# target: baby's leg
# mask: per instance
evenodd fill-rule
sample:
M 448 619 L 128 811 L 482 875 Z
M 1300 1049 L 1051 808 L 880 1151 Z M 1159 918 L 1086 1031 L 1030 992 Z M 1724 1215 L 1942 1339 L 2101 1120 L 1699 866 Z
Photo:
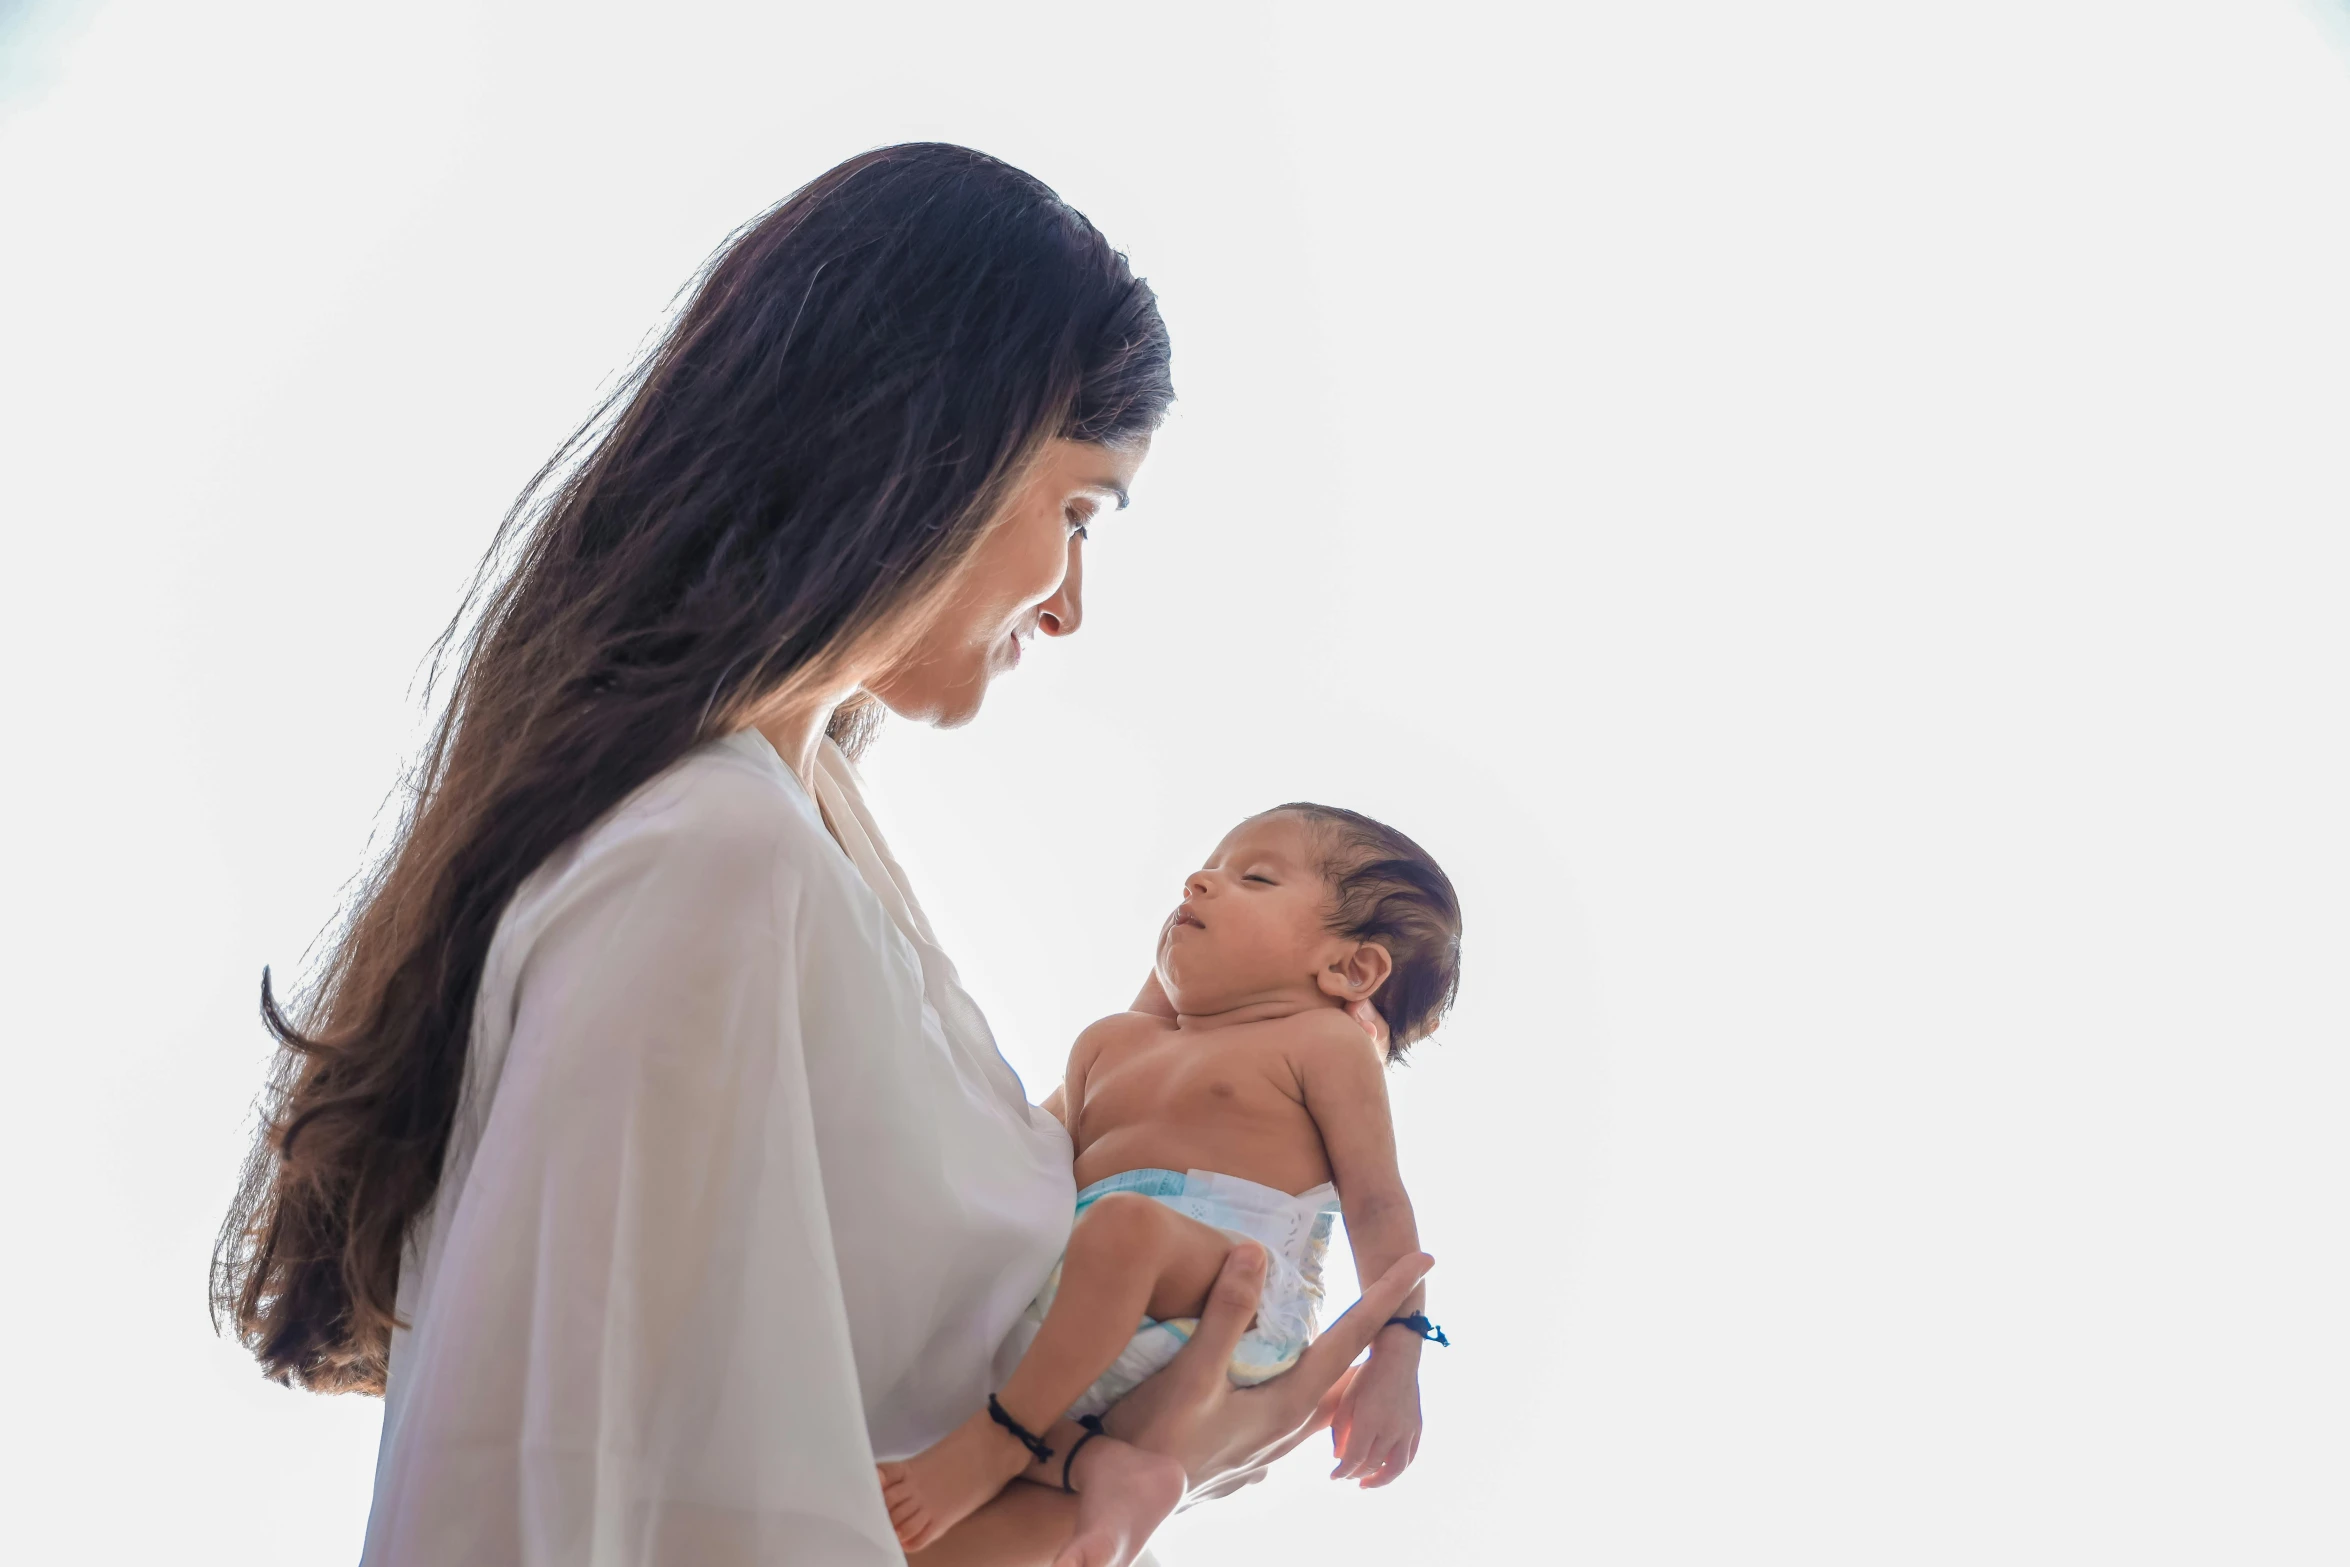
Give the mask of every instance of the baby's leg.
M 1160 1319 L 1198 1314 L 1233 1243 L 1227 1235 L 1149 1198 L 1129 1193 L 1112 1193 L 1097 1200 L 1073 1229 L 1054 1301 L 1032 1344 L 997 1396 L 1005 1410 L 1034 1430 L 1056 1418 L 1116 1360 L 1145 1315 Z
M 1043 1432 L 1112 1364 L 1143 1318 L 1196 1315 L 1233 1243 L 1222 1233 L 1135 1193 L 1112 1193 L 1096 1201 L 1073 1229 L 1055 1298 L 1033 1343 L 996 1398 L 1003 1411 L 1030 1432 Z M 908 1461 L 879 1465 L 886 1501 L 901 1544 L 918 1551 L 1033 1464 L 1029 1451 L 984 1409 L 939 1443 Z M 1039 1479 L 1059 1464 L 1059 1457 L 1034 1465 Z
M 1084 1438 L 1068 1468 L 1068 1484 L 1079 1493 L 1071 1537 L 1054 1559 L 1051 1567 L 1128 1567 L 1156 1529 L 1183 1500 L 1187 1479 L 1182 1464 L 1171 1456 L 1149 1452 L 1101 1433 L 1087 1437 L 1079 1430 L 1073 1435 Z M 1040 1469 L 1060 1469 L 1058 1457 L 1051 1465 L 1032 1465 L 1023 1478 L 1058 1485 L 1061 1475 L 1040 1473 Z

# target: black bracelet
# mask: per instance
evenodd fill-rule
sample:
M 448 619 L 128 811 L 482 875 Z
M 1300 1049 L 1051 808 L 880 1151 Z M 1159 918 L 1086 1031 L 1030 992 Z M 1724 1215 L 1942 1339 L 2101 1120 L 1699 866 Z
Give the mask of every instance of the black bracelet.
M 1061 1488 L 1065 1493 L 1076 1494 L 1070 1482 L 1071 1467 L 1079 1451 L 1094 1437 L 1105 1434 L 1102 1419 L 1094 1414 L 1077 1417 L 1077 1422 L 1086 1432 L 1072 1443 L 1065 1458 L 1061 1480 Z
M 1054 1449 L 1041 1438 L 1020 1424 L 1003 1409 L 995 1395 L 991 1393 L 988 1400 L 988 1413 L 993 1420 L 1008 1431 L 1029 1450 L 1037 1462 L 1047 1462 L 1054 1454 Z
M 1449 1347 L 1449 1340 L 1440 1327 L 1433 1323 L 1421 1312 L 1405 1316 L 1391 1317 L 1385 1325 L 1392 1326 L 1404 1326 L 1424 1340 L 1432 1340 L 1443 1347 Z

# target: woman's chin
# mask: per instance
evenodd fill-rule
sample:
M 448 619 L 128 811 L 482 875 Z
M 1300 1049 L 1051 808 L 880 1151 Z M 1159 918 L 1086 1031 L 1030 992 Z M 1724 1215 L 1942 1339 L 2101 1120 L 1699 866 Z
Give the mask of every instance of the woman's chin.
M 963 727 L 977 717 L 984 703 L 988 683 L 984 679 L 963 690 L 952 693 L 942 700 L 935 715 L 928 720 L 932 727 L 940 729 L 953 729 Z
M 917 692 L 874 688 L 873 694 L 895 717 L 939 729 L 955 729 L 965 726 L 977 716 L 983 705 L 989 681 L 984 675 L 979 679 L 944 689 L 935 687 Z

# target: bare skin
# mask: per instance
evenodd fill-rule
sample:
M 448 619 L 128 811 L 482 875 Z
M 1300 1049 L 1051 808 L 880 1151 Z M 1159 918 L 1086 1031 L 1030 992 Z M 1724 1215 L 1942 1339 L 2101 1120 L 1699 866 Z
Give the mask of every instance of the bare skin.
M 1074 1046 L 1060 1100 L 1077 1149 L 1076 1178 L 1081 1186 L 1136 1168 L 1211 1169 L 1297 1194 L 1329 1180 L 1339 1187 L 1362 1277 L 1378 1278 L 1406 1259 L 1425 1265 L 1397 1161 L 1379 1049 L 1347 1011 L 1377 990 L 1392 966 L 1383 947 L 1331 937 L 1323 925 L 1327 895 L 1306 825 L 1278 813 L 1242 824 L 1187 883 L 1183 902 L 1163 926 L 1157 978 L 1176 1015 L 1123 1012 L 1089 1027 Z M 1228 1236 L 1145 1198 L 1116 1193 L 1098 1201 L 1073 1230 L 1056 1298 L 1034 1344 L 998 1394 L 999 1405 L 1024 1428 L 1041 1431 L 1117 1357 L 1139 1317 L 1197 1317 L 1233 1248 Z M 908 1549 L 924 1548 L 1017 1476 L 1052 1485 L 1059 1478 L 984 1410 L 923 1454 L 879 1468 L 893 1522 Z M 1411 1463 L 1419 1438 L 1416 1336 L 1382 1333 L 1369 1366 L 1350 1385 L 1337 1415 L 1344 1423 L 1338 1474 L 1385 1485 Z M 1119 1467 L 1091 1483 L 1128 1489 L 1091 1536 L 1082 1531 L 1055 1567 L 1121 1567 L 1181 1495 L 1144 1461 L 1113 1449 L 1104 1458 Z
M 954 584 L 825 663 L 756 716 L 753 722 L 812 791 L 817 751 L 835 709 L 863 689 L 903 718 L 954 728 L 975 716 L 993 679 L 1014 669 L 1036 639 L 1070 636 L 1082 622 L 1083 551 L 1090 527 L 1124 506 L 1149 445 L 1114 448 L 1056 438 L 1048 441 Z M 1351 1364 L 1423 1272 L 1400 1265 L 1391 1276 L 1368 1282 L 1361 1303 L 1326 1331 L 1287 1374 L 1254 1388 L 1233 1388 L 1223 1370 L 1247 1326 L 1262 1279 L 1246 1255 L 1227 1263 L 1192 1340 L 1170 1365 L 1110 1412 L 1110 1429 L 1140 1449 L 1176 1460 L 1198 1498 L 1225 1494 L 1262 1479 L 1268 1465 L 1332 1423 L 1354 1378 Z M 919 1567 L 1046 1567 L 1074 1536 L 1095 1529 L 1103 1499 L 1020 1485 L 1001 1492 L 958 1527 L 919 1554 Z M 1051 1436 L 1063 1452 L 1080 1430 L 1064 1422 Z M 1138 1005 L 1163 1005 L 1155 979 Z M 1081 1483 L 1095 1460 L 1081 1457 L 1074 1480 Z
M 1361 1299 L 1317 1337 L 1290 1372 L 1253 1387 L 1234 1386 L 1225 1371 L 1248 1326 L 1263 1286 L 1263 1251 L 1235 1247 L 1212 1289 L 1197 1330 L 1175 1361 L 1112 1408 L 1106 1418 L 1111 1431 L 1139 1448 L 1177 1458 L 1190 1481 L 1189 1503 L 1226 1495 L 1262 1480 L 1272 1463 L 1331 1426 L 1355 1375 L 1354 1363 L 1427 1270 L 1425 1257 L 1410 1258 L 1366 1285 Z M 1093 1500 L 1034 1485 L 1011 1485 L 931 1546 L 911 1555 L 912 1567 L 1048 1567 L 1083 1526 L 1083 1511 Z M 1079 1428 L 1066 1421 L 1047 1434 L 1056 1447 L 1074 1438 Z M 1139 1005 L 1164 1004 L 1153 981 Z
M 1360 1278 L 1378 1278 L 1400 1257 L 1418 1254 L 1416 1221 L 1400 1176 L 1385 1085 L 1383 1029 L 1371 1045 L 1342 1019 L 1363 1016 L 1393 967 L 1385 947 L 1333 936 L 1324 924 L 1328 896 L 1314 839 L 1301 819 L 1276 811 L 1239 824 L 1185 883 L 1183 901 L 1162 926 L 1156 971 L 1161 996 L 1138 998 L 1138 1010 L 1103 1020 L 1097 1050 L 1081 1035 L 1066 1086 L 1080 1184 L 1129 1168 L 1215 1169 L 1295 1193 L 1329 1178 L 1341 1194 Z M 1423 1342 L 1398 1326 L 1378 1332 L 1370 1361 L 1350 1384 L 1335 1421 L 1336 1477 L 1374 1488 L 1391 1483 L 1414 1461 L 1422 1428 L 1416 1375 Z M 1424 1293 L 1415 1289 L 1399 1308 L 1404 1315 L 1424 1309 Z
M 1074 635 L 1082 620 L 1082 553 L 1091 526 L 1108 512 L 1126 506 L 1129 487 L 1149 452 L 1147 441 L 1120 449 L 1059 438 L 1046 443 L 953 581 L 812 673 L 809 684 L 794 687 L 754 721 L 784 760 L 812 790 L 817 752 L 835 710 L 863 690 L 901 717 L 943 728 L 960 727 L 978 714 L 992 680 L 1014 669 L 1036 638 Z
M 1233 1246 L 1227 1236 L 1144 1197 L 1119 1192 L 1099 1199 L 1075 1225 L 1063 1260 L 1061 1285 L 1042 1332 L 996 1396 L 1000 1407 L 1027 1430 L 1044 1432 L 1115 1358 L 1141 1318 L 1197 1317 Z M 913 1551 L 925 1547 L 1017 1476 L 1056 1487 L 1062 1479 L 1056 1458 L 1034 1459 L 1019 1439 L 984 1410 L 914 1459 L 878 1465 L 887 1506 L 902 1545 Z M 1183 1497 L 1185 1473 L 1177 1461 L 1099 1435 L 1078 1448 L 1069 1483 L 1097 1504 L 1055 1567 L 1122 1567 Z M 1049 1444 L 1054 1454 L 1067 1454 L 1081 1431 Z

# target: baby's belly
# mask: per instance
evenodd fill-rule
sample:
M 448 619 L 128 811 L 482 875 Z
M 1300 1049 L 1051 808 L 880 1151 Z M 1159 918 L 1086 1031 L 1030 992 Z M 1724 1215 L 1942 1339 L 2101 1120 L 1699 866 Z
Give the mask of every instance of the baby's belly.
M 1294 1194 L 1301 1193 L 1333 1179 L 1318 1131 L 1300 1112 L 1302 1127 L 1291 1129 L 1262 1126 L 1194 1124 L 1182 1120 L 1145 1122 L 1105 1129 L 1082 1144 L 1075 1161 L 1074 1178 L 1079 1189 L 1111 1176 L 1139 1169 L 1210 1170 Z

